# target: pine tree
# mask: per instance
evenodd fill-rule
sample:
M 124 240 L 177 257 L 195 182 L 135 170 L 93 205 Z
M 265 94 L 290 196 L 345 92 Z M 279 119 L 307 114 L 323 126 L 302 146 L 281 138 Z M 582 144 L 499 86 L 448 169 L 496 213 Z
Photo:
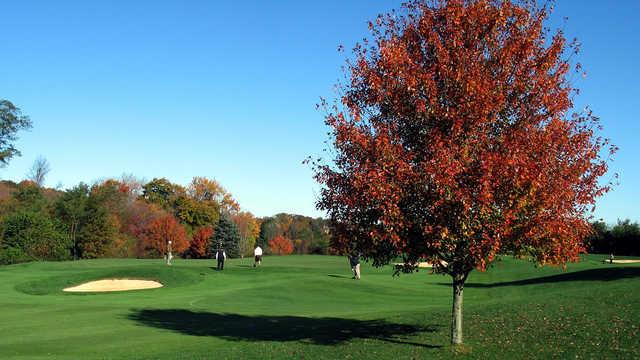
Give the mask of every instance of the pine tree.
M 235 223 L 226 215 L 222 215 L 219 220 L 217 225 L 210 245 L 211 253 L 215 254 L 219 247 L 222 246 L 228 257 L 239 257 L 239 245 L 240 237 L 238 229 Z

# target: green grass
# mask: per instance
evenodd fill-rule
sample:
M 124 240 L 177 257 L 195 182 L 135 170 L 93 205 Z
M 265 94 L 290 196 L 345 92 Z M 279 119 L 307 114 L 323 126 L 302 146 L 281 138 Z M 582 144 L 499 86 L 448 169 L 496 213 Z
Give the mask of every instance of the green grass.
M 214 271 L 214 261 L 178 260 L 169 268 L 159 260 L 137 260 L 129 259 L 36 263 L 0 267 L 0 358 L 51 359 L 124 358 L 200 359 L 219 358 L 301 359 L 324 358 L 373 359 L 450 358 L 594 358 L 640 358 L 640 266 L 601 264 L 602 256 L 587 256 L 579 264 L 570 264 L 566 272 L 556 268 L 537 268 L 527 262 L 504 257 L 485 273 L 473 272 L 465 289 L 464 327 L 466 346 L 460 350 L 448 346 L 451 299 L 450 278 L 425 271 L 393 278 L 390 267 L 378 269 L 363 265 L 361 281 L 351 280 L 347 260 L 341 257 L 291 256 L 287 257 L 266 257 L 262 268 L 251 268 L 249 259 L 229 261 L 224 272 Z M 117 277 L 153 279 L 164 283 L 164 288 L 127 292 L 82 294 L 61 292 L 64 287 L 92 280 Z

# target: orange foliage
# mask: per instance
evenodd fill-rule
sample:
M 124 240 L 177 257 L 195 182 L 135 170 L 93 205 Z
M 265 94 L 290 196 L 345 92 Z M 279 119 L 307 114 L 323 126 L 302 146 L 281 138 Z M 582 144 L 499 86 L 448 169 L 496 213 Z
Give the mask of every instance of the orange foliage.
M 238 212 L 240 208 L 239 204 L 233 197 L 222 185 L 215 180 L 202 177 L 194 177 L 187 190 L 188 195 L 193 199 L 200 202 L 212 202 L 217 204 L 222 209 L 232 213 Z
M 171 215 L 165 215 L 151 221 L 140 233 L 140 237 L 139 246 L 144 254 L 155 256 L 166 254 L 168 242 L 172 241 L 171 248 L 173 253 L 179 254 L 184 252 L 189 246 L 187 234 L 183 226 Z
M 250 238 L 254 239 L 258 237 L 260 232 L 260 221 L 258 218 L 254 217 L 252 213 L 244 211 L 232 216 L 232 220 L 236 223 L 241 238 Z
M 189 252 L 192 257 L 197 258 L 204 258 L 208 256 L 208 252 L 209 244 L 211 238 L 213 234 L 213 228 L 209 227 L 199 227 L 193 234 L 191 243 L 189 248 Z
M 347 66 L 351 78 L 342 85 L 334 107 L 325 101 L 321 104 L 328 112 L 326 120 L 336 152 L 334 163 L 316 162 L 316 179 L 324 186 L 318 204 L 336 226 L 334 246 L 347 251 L 355 247 L 381 264 L 403 254 L 407 263 L 430 260 L 438 270 L 463 280 L 472 269 L 483 270 L 503 251 L 533 255 L 540 264 L 562 264 L 579 259 L 578 255 L 585 251 L 583 240 L 590 230 L 588 218 L 597 198 L 609 190 L 611 184 L 599 180 L 607 171 L 607 147 L 611 155 L 617 149 L 595 133 L 600 123 L 590 110 L 572 115 L 576 90 L 570 77 L 571 63 L 566 55 L 578 51 L 577 42 L 567 43 L 561 32 L 552 34 L 543 23 L 548 15 L 546 7 L 537 8 L 536 1 L 412 1 L 404 5 L 405 16 L 383 15 L 369 25 L 374 38 L 355 47 L 355 58 Z
M 167 215 L 167 212 L 162 209 L 159 205 L 139 200 L 133 203 L 130 210 L 131 214 L 127 220 L 126 228 L 127 232 L 139 238 L 146 227 L 154 220 Z
M 287 239 L 279 235 L 275 237 L 269 242 L 269 246 L 272 253 L 278 255 L 288 255 L 292 253 L 294 249 L 292 242 L 288 239 Z

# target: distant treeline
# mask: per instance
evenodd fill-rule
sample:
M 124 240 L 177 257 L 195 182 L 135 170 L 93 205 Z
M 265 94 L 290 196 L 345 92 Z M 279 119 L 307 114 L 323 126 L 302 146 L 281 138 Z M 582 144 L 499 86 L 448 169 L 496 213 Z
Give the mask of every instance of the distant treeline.
M 610 226 L 605 223 L 600 221 L 592 224 L 593 230 L 593 234 L 588 240 L 588 251 L 591 253 L 596 253 L 635 256 L 640 256 L 640 224 L 628 220 L 619 220 L 615 225 Z
M 130 175 L 119 178 L 100 181 L 90 186 L 82 183 L 68 190 L 46 188 L 33 181 L 13 182 L 0 180 L 0 265 L 29 261 L 116 257 L 161 258 L 167 253 L 170 240 L 173 254 L 187 258 L 210 258 L 218 247 L 224 247 L 228 255 L 234 257 L 251 255 L 255 244 L 260 245 L 267 254 L 332 254 L 330 228 L 327 220 L 283 213 L 259 219 L 249 212 L 242 211 L 237 201 L 215 180 L 196 176 L 186 188 L 160 177 L 146 183 Z M 599 222 L 593 223 L 593 235 L 587 239 L 587 250 L 591 253 L 640 256 L 640 224 L 625 219 L 612 226 Z
M 300 254 L 312 253 L 323 254 L 329 252 L 329 228 L 326 220 L 297 215 L 279 214 L 273 217 L 258 218 L 249 212 L 242 211 L 237 201 L 215 180 L 197 177 L 186 187 L 172 183 L 163 177 L 146 182 L 131 176 L 97 182 L 90 186 L 83 183 L 67 190 L 45 188 L 33 181 L 20 182 L 0 181 L 0 265 L 28 261 L 115 257 L 157 258 L 165 256 L 170 245 L 173 254 L 188 258 L 209 258 L 221 245 L 231 257 L 251 255 L 256 242 L 268 253 L 287 254 L 293 252 Z

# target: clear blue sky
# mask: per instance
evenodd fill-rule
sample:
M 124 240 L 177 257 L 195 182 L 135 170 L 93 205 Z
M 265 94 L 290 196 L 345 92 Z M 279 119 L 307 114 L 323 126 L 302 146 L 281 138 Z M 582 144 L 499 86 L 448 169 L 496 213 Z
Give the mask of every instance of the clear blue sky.
M 284 212 L 321 216 L 314 206 L 317 190 L 310 169 L 300 163 L 308 155 L 319 154 L 326 137 L 322 114 L 314 109 L 320 96 L 330 97 L 345 57 L 335 50 L 340 43 L 349 48 L 367 34 L 366 22 L 377 14 L 398 6 L 401 1 L 381 0 L 339 1 L 19 1 L 2 3 L 0 73 L 0 97 L 12 101 L 34 120 L 33 130 L 21 134 L 17 145 L 24 155 L 0 170 L 0 179 L 22 180 L 37 155 L 45 156 L 53 166 L 46 185 L 69 187 L 79 182 L 131 173 L 144 178 L 163 177 L 185 185 L 194 176 L 214 177 L 236 196 L 243 208 L 261 216 Z M 576 106 L 590 104 L 605 126 L 604 134 L 621 148 L 611 168 L 620 174 L 620 186 L 601 200 L 596 215 L 610 222 L 619 217 L 640 220 L 640 168 L 640 123 L 636 119 L 639 94 L 640 30 L 637 21 L 640 5 L 636 0 L 609 2 L 595 1 L 560 1 L 552 20 L 552 27 L 563 26 L 569 37 L 576 36 L 584 43 L 580 59 L 590 75 L 577 84 L 583 90 Z M 570 17 L 565 26 L 559 20 L 564 16 Z

